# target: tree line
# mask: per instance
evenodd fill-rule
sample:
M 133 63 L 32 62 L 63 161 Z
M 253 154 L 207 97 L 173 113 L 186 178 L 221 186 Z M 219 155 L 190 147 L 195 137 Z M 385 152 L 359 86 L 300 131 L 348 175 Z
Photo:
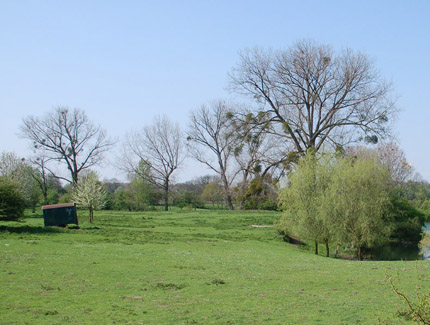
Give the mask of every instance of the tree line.
M 242 104 L 218 99 L 205 104 L 191 112 L 187 127 L 183 128 L 166 117 L 155 117 L 152 124 L 126 134 L 121 145 L 121 152 L 116 164 L 129 178 L 129 184 L 116 188 L 114 197 L 106 195 L 106 205 L 141 209 L 162 201 L 166 211 L 175 199 L 177 204 L 196 206 L 202 201 L 204 190 L 217 199 L 203 199 L 215 203 L 221 195 L 227 209 L 277 208 L 279 193 L 284 193 L 281 180 L 288 179 L 287 185 L 291 187 L 302 158 L 309 152 L 328 152 L 335 153 L 359 150 L 378 143 L 380 153 L 385 148 L 386 159 L 396 159 L 393 152 L 402 154 L 400 149 L 386 149 L 396 145 L 386 141 L 391 135 L 391 122 L 396 115 L 397 109 L 392 87 L 380 74 L 372 60 L 365 54 L 349 49 L 337 52 L 329 45 L 303 39 L 284 50 L 266 50 L 258 48 L 242 51 L 236 64 L 229 73 L 229 89 L 244 100 Z M 102 128 L 90 121 L 83 110 L 58 107 L 44 116 L 25 116 L 20 129 L 21 135 L 32 144 L 33 156 L 22 162 L 30 172 L 45 202 L 50 202 L 50 191 L 60 179 L 72 189 L 76 189 L 86 178 L 98 182 L 94 176 L 89 177 L 91 169 L 102 161 L 103 155 L 116 144 Z M 172 180 L 177 173 L 187 154 L 210 169 L 217 177 L 198 191 L 185 191 L 179 195 Z M 427 185 L 412 181 L 410 175 L 398 182 L 411 185 L 402 187 L 401 197 L 411 202 L 417 194 L 410 186 L 425 188 L 419 204 L 424 204 L 428 198 Z M 317 200 L 317 186 L 309 188 L 310 201 Z M 285 194 L 281 194 L 281 206 L 285 209 Z M 1 175 L 8 178 L 6 170 L 2 166 Z M 30 191 L 26 191 L 26 201 L 31 201 Z M 396 170 L 387 170 L 394 179 Z M 340 164 L 336 169 L 347 169 L 345 165 Z M 389 168 L 401 168 L 393 163 Z M 364 147 L 356 147 L 359 142 Z

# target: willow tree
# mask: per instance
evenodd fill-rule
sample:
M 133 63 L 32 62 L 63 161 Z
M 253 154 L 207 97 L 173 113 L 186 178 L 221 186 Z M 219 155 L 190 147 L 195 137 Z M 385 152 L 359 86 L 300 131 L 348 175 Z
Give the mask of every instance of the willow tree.
M 336 53 L 331 46 L 307 40 L 298 42 L 286 50 L 268 51 L 257 48 L 241 52 L 239 61 L 230 74 L 231 90 L 249 97 L 257 103 L 252 122 L 256 125 L 269 125 L 270 132 L 280 137 L 282 141 L 290 143 L 296 152 L 304 153 L 310 148 L 319 151 L 324 145 L 343 146 L 351 142 L 363 139 L 373 142 L 389 134 L 389 123 L 396 112 L 395 101 L 392 97 L 392 87 L 381 76 L 367 55 L 349 49 Z
M 331 184 L 332 162 L 329 155 L 318 155 L 311 150 L 305 156 L 300 159 L 294 171 L 290 173 L 288 186 L 281 191 L 280 200 L 281 206 L 284 212 L 282 223 L 287 225 L 296 234 L 301 238 L 314 241 L 315 249 L 315 254 L 318 254 L 318 242 L 324 242 L 326 249 L 326 256 L 329 257 L 329 242 L 333 236 L 333 226 L 332 221 L 325 212 L 328 212 L 322 209 L 324 200 L 326 199 L 326 192 Z
M 390 197 L 389 193 L 390 185 L 390 174 L 376 158 L 369 158 L 367 159 L 360 158 L 356 159 L 341 159 L 336 165 L 330 185 L 324 203 L 327 209 L 331 212 L 333 228 L 334 228 L 337 240 L 349 245 L 357 250 L 357 255 L 360 260 L 363 258 L 363 249 L 373 247 L 387 239 L 391 231 L 391 226 L 389 221 L 386 217 L 390 202 Z

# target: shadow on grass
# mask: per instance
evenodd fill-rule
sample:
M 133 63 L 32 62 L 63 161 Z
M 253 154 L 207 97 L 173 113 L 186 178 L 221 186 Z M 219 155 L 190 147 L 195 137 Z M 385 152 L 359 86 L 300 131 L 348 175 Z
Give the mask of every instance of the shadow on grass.
M 39 227 L 25 226 L 11 226 L 3 225 L 1 226 L 0 227 L 0 232 L 19 233 L 19 234 L 23 233 L 28 234 L 41 234 L 58 233 L 63 232 L 61 228 L 53 227 L 43 227 L 37 226 Z

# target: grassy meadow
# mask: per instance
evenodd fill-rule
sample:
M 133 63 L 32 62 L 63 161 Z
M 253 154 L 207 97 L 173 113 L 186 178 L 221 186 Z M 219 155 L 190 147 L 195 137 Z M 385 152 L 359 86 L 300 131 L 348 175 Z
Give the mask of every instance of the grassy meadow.
M 0 324 L 63 324 L 68 323 L 91 324 L 224 324 L 260 323 L 277 324 L 348 324 L 403 323 L 407 321 L 397 315 L 397 311 L 406 307 L 392 290 L 385 275 L 393 276 L 399 288 L 413 297 L 418 283 L 424 293 L 430 291 L 430 263 L 425 261 L 411 261 L 384 262 L 343 260 L 314 255 L 308 250 L 284 242 L 271 225 L 280 217 L 280 213 L 263 211 L 198 211 L 163 212 L 120 212 L 102 211 L 95 213 L 95 224 L 87 224 L 87 211 L 79 211 L 80 229 L 44 228 L 41 211 L 29 215 L 20 222 L 0 222 Z M 253 227 L 261 224 L 268 227 Z

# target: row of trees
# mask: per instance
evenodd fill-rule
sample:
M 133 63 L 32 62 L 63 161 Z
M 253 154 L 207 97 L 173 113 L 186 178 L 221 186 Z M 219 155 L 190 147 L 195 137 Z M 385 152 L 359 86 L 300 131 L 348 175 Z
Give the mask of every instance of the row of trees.
M 103 208 L 107 209 L 137 211 L 144 211 L 159 205 L 164 198 L 164 192 L 154 183 L 136 175 L 127 183 L 122 183 L 116 180 L 106 180 L 101 182 L 98 175 L 92 171 L 87 171 L 80 173 L 78 184 L 73 185 L 67 182 L 64 186 L 53 175 L 49 175 L 49 180 L 43 183 L 40 171 L 30 162 L 19 158 L 13 153 L 3 152 L 0 157 L 0 174 L 2 193 L 1 200 L 5 202 L 4 209 L 5 213 L 0 213 L 0 215 L 15 218 L 21 216 L 25 207 L 34 208 L 38 205 L 62 203 L 73 201 L 81 207 L 90 209 L 90 220 L 92 220 L 93 210 Z M 209 175 L 199 177 L 185 183 L 174 184 L 170 190 L 169 203 L 181 208 L 205 208 L 209 205 L 213 208 L 225 208 L 223 196 L 223 191 L 219 177 L 215 175 Z M 236 200 L 246 202 L 244 208 L 252 209 L 259 208 L 259 204 L 266 201 L 270 192 L 272 200 L 272 205 L 260 206 L 266 208 L 276 209 L 276 187 L 272 183 L 269 190 L 262 191 L 259 182 L 252 185 L 246 193 L 239 192 L 237 186 L 233 193 Z
M 188 128 L 183 132 L 179 126 L 165 118 L 156 118 L 152 124 L 126 135 L 118 165 L 133 179 L 137 177 L 145 183 L 150 183 L 163 191 L 165 209 L 168 209 L 172 178 L 183 161 L 187 152 L 198 161 L 204 164 L 219 176 L 226 207 L 233 209 L 234 195 L 239 199 L 238 205 L 242 206 L 250 188 L 265 192 L 269 183 L 276 183 L 309 148 L 317 152 L 326 145 L 335 148 L 342 148 L 357 141 L 377 142 L 379 138 L 389 135 L 389 123 L 396 112 L 391 86 L 380 76 L 371 60 L 364 54 L 348 50 L 336 53 L 330 46 L 307 40 L 298 42 L 286 50 L 275 51 L 258 49 L 242 51 L 238 63 L 229 74 L 231 90 L 248 98 L 246 104 L 239 105 L 220 100 L 202 106 L 191 113 Z M 82 110 L 60 107 L 42 118 L 31 116 L 24 118 L 21 133 L 23 137 L 31 141 L 36 158 L 32 160 L 39 171 L 45 186 L 50 175 L 76 185 L 79 181 L 79 174 L 98 164 L 107 150 L 111 149 L 114 143 L 100 126 L 93 124 Z M 69 176 L 58 172 L 55 168 L 60 162 L 69 171 Z

